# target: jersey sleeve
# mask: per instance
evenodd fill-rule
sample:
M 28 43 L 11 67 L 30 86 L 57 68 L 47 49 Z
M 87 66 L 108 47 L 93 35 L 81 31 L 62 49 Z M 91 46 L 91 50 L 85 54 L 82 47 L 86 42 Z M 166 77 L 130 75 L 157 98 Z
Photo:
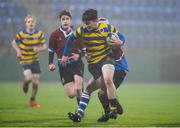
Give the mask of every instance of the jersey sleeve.
M 82 29 L 84 28 L 80 27 L 79 27 L 75 30 L 77 31 L 73 31 L 75 32 L 73 33 L 75 38 L 80 38 L 82 34 Z
M 17 44 L 19 44 L 21 40 L 21 37 L 20 32 L 17 34 L 16 35 L 15 40 Z
M 66 43 L 63 53 L 64 56 L 68 56 L 70 47 L 75 39 L 76 38 L 73 32 L 68 38 L 66 42 Z
M 52 33 L 49 39 L 49 46 L 48 50 L 49 52 L 53 52 L 53 54 L 56 50 L 56 44 L 55 37 L 53 35 Z
M 125 43 L 125 37 L 121 32 L 117 32 L 119 33 L 117 34 L 119 38 L 122 42 L 122 45 L 126 44 Z

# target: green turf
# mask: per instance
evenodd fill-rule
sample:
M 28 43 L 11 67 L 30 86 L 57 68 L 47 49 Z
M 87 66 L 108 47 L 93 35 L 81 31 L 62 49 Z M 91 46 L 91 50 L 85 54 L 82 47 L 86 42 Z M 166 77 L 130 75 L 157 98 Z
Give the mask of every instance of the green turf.
M 67 112 L 74 112 L 76 108 L 76 100 L 67 98 L 64 91 L 62 87 L 59 83 L 41 83 L 39 91 L 37 98 L 41 107 L 38 109 L 33 109 L 29 108 L 28 104 L 30 93 L 25 95 L 22 91 L 19 83 L 0 83 L 0 126 L 61 126 L 86 127 L 84 126 L 93 127 L 107 127 L 130 126 L 180 126 L 180 86 L 177 84 L 141 84 L 130 84 L 124 83 L 122 87 L 119 88 L 118 93 L 121 102 L 124 108 L 124 115 L 120 116 L 115 120 L 111 120 L 106 123 L 97 123 L 97 118 L 102 114 L 102 109 L 98 100 L 97 99 L 97 91 L 92 95 L 90 103 L 86 111 L 85 118 L 79 123 L 74 123 L 70 121 L 67 117 Z

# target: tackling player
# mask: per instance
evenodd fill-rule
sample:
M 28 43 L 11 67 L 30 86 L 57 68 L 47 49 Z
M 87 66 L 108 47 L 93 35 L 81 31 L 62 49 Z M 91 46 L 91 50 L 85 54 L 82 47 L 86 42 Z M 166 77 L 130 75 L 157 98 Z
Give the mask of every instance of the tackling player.
M 114 26 L 106 24 L 98 24 L 98 18 L 97 11 L 93 9 L 88 9 L 83 13 L 82 20 L 84 24 L 82 27 L 80 27 L 68 38 L 66 46 L 64 50 L 64 55 L 62 61 L 65 62 L 68 60 L 68 56 L 69 52 L 68 53 L 69 47 L 74 43 L 72 43 L 76 38 L 81 37 L 83 38 L 83 41 L 86 48 L 86 52 L 88 56 L 90 56 L 88 59 L 88 68 L 90 73 L 92 74 L 93 78 L 92 82 L 93 82 L 102 76 L 106 86 L 107 90 L 108 99 L 110 103 L 110 111 L 109 115 L 112 117 L 116 116 L 118 112 L 118 108 L 120 105 L 117 99 L 116 94 L 116 90 L 115 86 L 113 82 L 114 70 L 115 70 L 113 58 L 113 53 L 109 45 L 107 44 L 106 39 L 106 38 L 110 32 L 118 33 L 118 30 L 114 28 Z M 83 92 L 81 98 L 81 100 L 84 102 L 80 102 L 79 107 L 79 108 L 76 114 L 79 118 L 76 120 L 72 120 L 75 121 L 79 122 L 84 113 L 83 108 L 87 107 L 86 106 L 89 101 L 90 95 L 88 92 Z
M 38 52 L 47 50 L 47 46 L 45 43 L 45 37 L 42 31 L 37 30 L 35 29 L 36 23 L 35 17 L 31 15 L 27 15 L 24 21 L 25 23 L 26 29 L 25 29 L 21 31 L 16 35 L 16 39 L 12 41 L 12 46 L 15 50 L 20 61 L 21 66 L 22 65 L 24 77 L 23 86 L 22 86 L 24 93 L 27 93 L 28 91 L 29 84 L 32 83 L 32 94 L 30 100 L 30 107 L 35 108 L 40 107 L 36 101 L 35 99 L 37 94 L 39 82 L 40 75 L 40 71 L 39 56 Z
M 56 67 L 54 63 L 53 62 L 54 57 L 54 53 L 56 53 L 58 60 L 59 72 L 62 84 L 63 84 L 65 92 L 69 98 L 72 98 L 76 96 L 78 101 L 79 101 L 79 97 L 80 97 L 82 93 L 83 73 L 84 69 L 84 65 L 81 59 L 81 51 L 83 50 L 82 41 L 81 39 L 77 39 L 73 41 L 73 45 L 70 48 L 69 52 L 68 61 L 65 63 L 63 63 L 61 59 L 62 59 L 63 52 L 64 46 L 65 48 L 67 38 L 73 33 L 72 21 L 72 17 L 69 11 L 64 10 L 62 11 L 61 11 L 59 15 L 60 27 L 53 31 L 50 37 L 49 42 L 49 50 L 48 48 L 49 54 L 49 67 L 50 71 L 54 71 Z

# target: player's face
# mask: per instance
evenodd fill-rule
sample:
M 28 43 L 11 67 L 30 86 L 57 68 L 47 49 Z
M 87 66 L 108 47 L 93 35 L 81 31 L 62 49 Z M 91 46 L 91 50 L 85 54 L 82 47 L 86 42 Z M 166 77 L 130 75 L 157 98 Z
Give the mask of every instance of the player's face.
M 98 22 L 97 20 L 92 20 L 84 22 L 84 24 L 88 31 L 90 31 L 97 28 Z
M 66 30 L 67 29 L 70 27 L 71 27 L 72 23 L 72 21 L 71 17 L 67 16 L 68 15 L 63 15 L 60 20 L 61 27 Z
M 35 29 L 36 23 L 34 19 L 32 18 L 28 18 L 25 24 L 27 29 L 31 31 Z

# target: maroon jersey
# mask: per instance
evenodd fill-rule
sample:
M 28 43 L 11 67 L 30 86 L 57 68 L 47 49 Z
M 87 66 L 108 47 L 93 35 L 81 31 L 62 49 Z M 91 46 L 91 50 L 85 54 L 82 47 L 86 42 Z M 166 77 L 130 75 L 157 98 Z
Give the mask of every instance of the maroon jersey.
M 67 33 L 60 28 L 59 28 L 54 31 L 52 33 L 49 40 L 49 52 L 54 52 L 58 55 L 57 56 L 59 59 L 62 58 L 63 52 L 63 50 L 65 46 L 67 38 L 71 35 L 72 31 L 68 33 Z M 73 55 L 71 54 L 74 53 L 79 54 L 81 49 L 83 48 L 83 44 L 81 39 L 75 39 L 73 42 L 71 48 L 70 46 L 69 54 L 70 52 L 69 57 Z

